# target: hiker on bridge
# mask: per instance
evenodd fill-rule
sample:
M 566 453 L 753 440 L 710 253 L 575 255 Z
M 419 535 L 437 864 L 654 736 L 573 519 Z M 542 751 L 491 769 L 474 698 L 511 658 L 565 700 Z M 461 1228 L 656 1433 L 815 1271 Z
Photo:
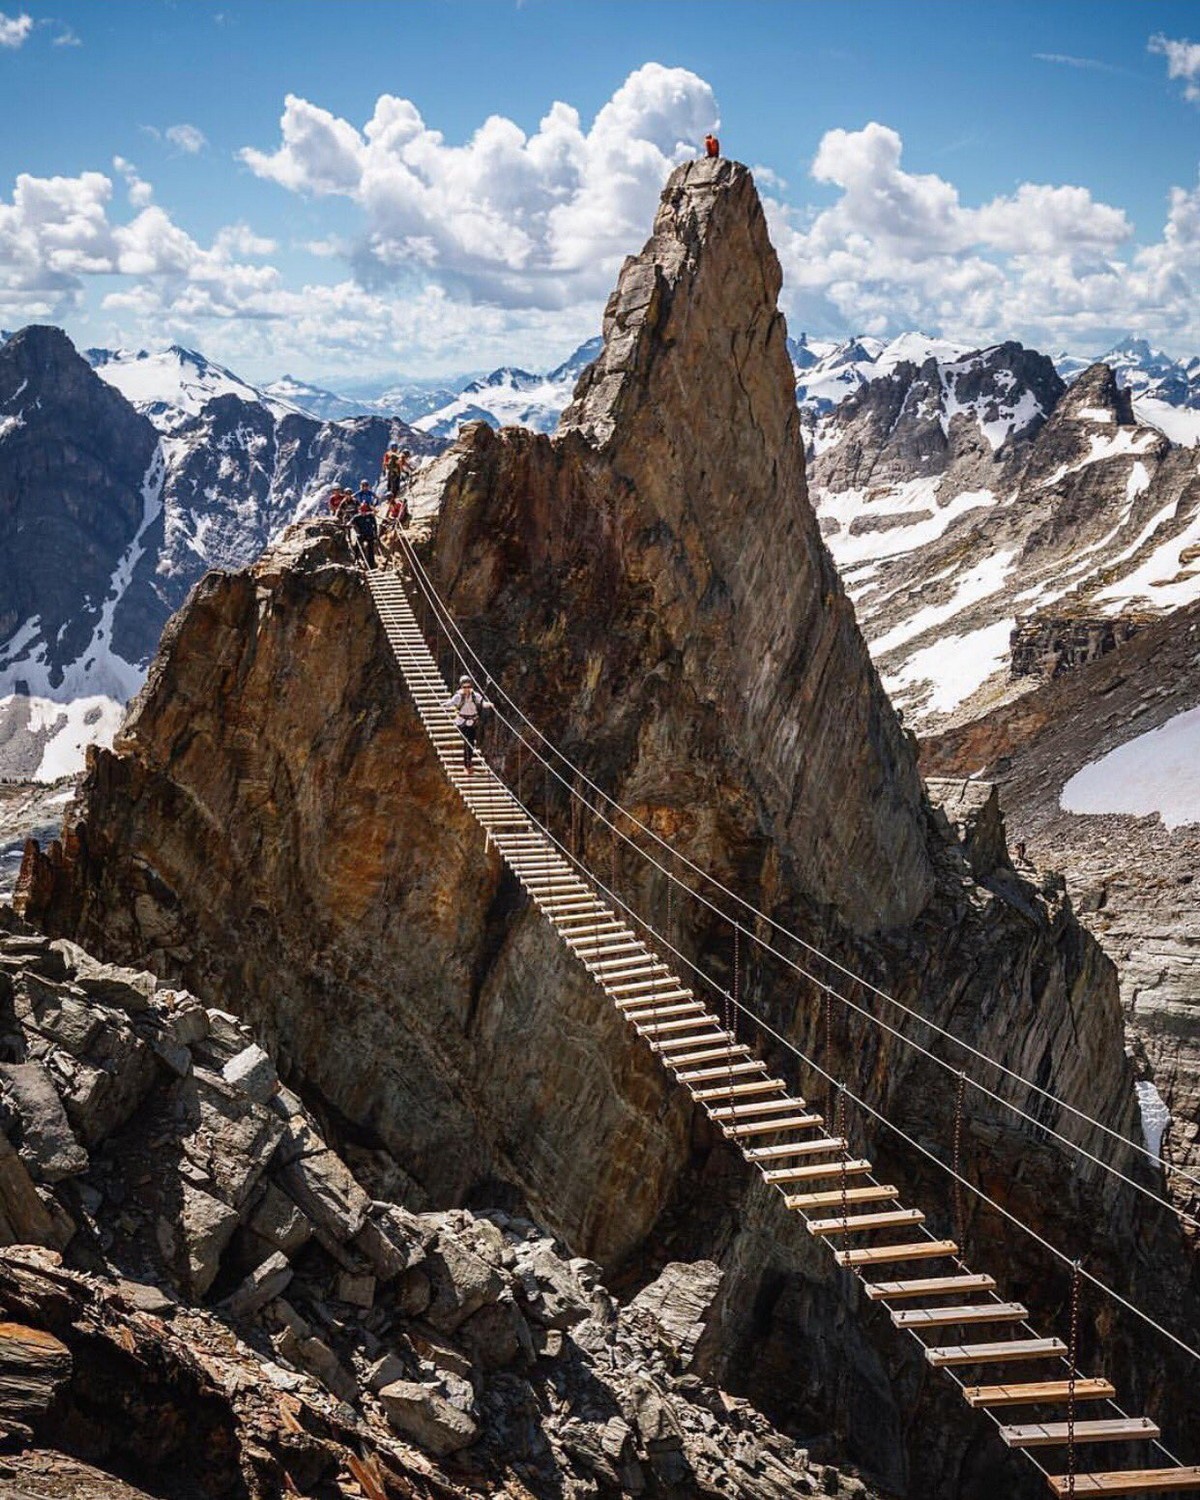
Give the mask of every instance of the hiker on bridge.
M 458 690 L 444 705 L 444 709 L 455 712 L 455 726 L 463 737 L 463 762 L 465 771 L 470 774 L 473 768 L 473 760 L 481 710 L 492 706 L 476 688 L 468 675 L 462 675 Z
M 361 499 L 356 512 L 352 515 L 350 524 L 353 529 L 359 552 L 363 557 L 368 570 L 374 570 L 376 566 L 376 554 L 375 549 L 378 538 L 378 525 L 372 501 L 373 498 L 368 490 L 367 496 Z

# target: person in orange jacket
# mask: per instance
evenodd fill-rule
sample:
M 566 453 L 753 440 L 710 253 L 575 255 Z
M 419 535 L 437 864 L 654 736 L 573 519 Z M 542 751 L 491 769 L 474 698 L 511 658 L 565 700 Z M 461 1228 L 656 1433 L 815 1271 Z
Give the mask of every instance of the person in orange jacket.
M 705 153 L 706 157 L 711 159 L 720 157 L 720 146 L 718 138 L 714 134 L 710 133 L 705 136 L 704 143 Z

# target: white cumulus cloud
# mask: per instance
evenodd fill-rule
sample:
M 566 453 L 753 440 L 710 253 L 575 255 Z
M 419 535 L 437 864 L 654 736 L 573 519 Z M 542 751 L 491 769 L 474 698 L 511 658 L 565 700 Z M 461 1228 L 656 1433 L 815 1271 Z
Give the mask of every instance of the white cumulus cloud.
M 1169 79 L 1184 79 L 1184 96 L 1191 102 L 1200 104 L 1200 44 L 1184 39 L 1171 39 L 1160 33 L 1152 37 L 1148 45 L 1150 52 L 1166 57 Z
M 273 152 L 246 146 L 240 156 L 255 174 L 302 195 L 346 197 L 361 206 L 365 223 L 355 262 L 364 284 L 379 284 L 404 273 L 437 274 L 471 296 L 508 306 L 562 307 L 584 296 L 600 297 L 612 282 L 623 255 L 644 239 L 663 181 L 676 161 L 695 154 L 702 135 L 720 123 L 711 86 L 686 69 L 648 63 L 631 74 L 585 129 L 577 109 L 556 101 L 531 135 L 503 116 L 489 116 L 464 145 L 453 145 L 425 121 L 412 101 L 383 94 L 362 128 L 305 99 L 289 94 L 281 118 L 281 141 Z
M 857 131 L 831 130 L 822 138 L 812 163 L 813 177 L 840 190 L 832 205 L 806 216 L 773 199 L 767 205 L 785 273 L 785 298 L 790 316 L 802 326 L 887 333 L 915 325 L 982 342 L 1011 336 L 1083 343 L 1122 327 L 1141 326 L 1161 337 L 1200 341 L 1195 254 L 1198 212 L 1196 194 L 1174 189 L 1161 239 L 1147 246 L 1134 246 L 1132 225 L 1123 209 L 1099 201 L 1082 185 L 1028 183 L 976 206 L 964 202 L 956 185 L 937 175 L 907 170 L 900 135 L 888 126 L 874 122 Z
M 208 145 L 207 138 L 199 128 L 189 123 L 179 123 L 167 127 L 164 133 L 167 140 L 178 149 L 187 154 L 198 154 Z
M 15 17 L 10 17 L 0 11 L 0 47 L 15 49 L 21 47 L 31 34 L 34 24 L 30 15 L 23 13 Z

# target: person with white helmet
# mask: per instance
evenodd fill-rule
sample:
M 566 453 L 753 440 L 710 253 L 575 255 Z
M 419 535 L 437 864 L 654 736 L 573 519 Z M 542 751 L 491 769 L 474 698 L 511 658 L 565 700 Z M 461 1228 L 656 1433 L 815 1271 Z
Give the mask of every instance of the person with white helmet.
M 468 675 L 463 675 L 460 679 L 458 691 L 443 705 L 445 709 L 455 713 L 455 726 L 463 737 L 463 762 L 466 773 L 471 775 L 480 715 L 481 711 L 492 706 L 477 689 Z

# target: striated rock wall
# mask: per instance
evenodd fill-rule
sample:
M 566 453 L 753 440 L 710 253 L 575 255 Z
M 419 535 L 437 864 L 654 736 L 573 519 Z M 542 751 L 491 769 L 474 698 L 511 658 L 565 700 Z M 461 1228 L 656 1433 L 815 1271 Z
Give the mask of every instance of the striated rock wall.
M 725 1269 L 712 1367 L 795 1429 L 856 1453 L 895 1492 L 972 1498 L 1036 1493 L 1032 1479 L 847 1282 L 727 1147 L 714 1140 L 539 923 L 443 780 L 389 658 L 366 590 L 323 525 L 310 525 L 244 574 L 210 575 L 175 622 L 119 742 L 96 757 L 61 848 L 26 860 L 26 909 L 110 955 L 132 958 L 243 1015 L 291 1078 L 402 1163 L 414 1203 L 527 1202 L 570 1246 L 634 1283 L 680 1255 L 716 1258 Z M 978 809 L 979 849 L 967 849 L 922 792 L 914 752 L 881 688 L 808 506 L 774 257 L 749 173 L 724 162 L 691 164 L 672 175 L 647 249 L 628 261 L 605 316 L 605 351 L 582 380 L 557 438 L 471 427 L 428 477 L 438 510 L 428 563 L 474 647 L 538 724 L 624 805 L 780 921 L 994 1056 L 1128 1133 L 1136 1120 L 1113 969 L 1076 921 L 1059 883 L 1030 884 L 1011 869 L 992 813 Z M 1191 1326 L 1178 1240 L 1168 1221 L 994 1106 L 974 1105 L 965 1124 L 965 1165 L 990 1193 L 1106 1276 Z M 517 787 L 725 986 L 735 960 L 730 924 L 677 897 L 669 909 L 665 884 L 592 819 L 572 820 L 555 788 L 498 732 L 488 748 Z M 945 1160 L 953 1133 L 954 1079 L 838 1007 L 826 1060 Z M 1051 1325 L 1061 1326 L 1064 1276 L 996 1217 L 970 1212 L 967 1253 Z M 784 1034 L 820 1053 L 826 1030 L 817 990 L 743 942 L 738 955 L 741 995 Z M 1088 1335 L 1129 1394 L 1182 1423 L 1191 1397 L 1164 1364 L 1148 1365 L 1137 1332 L 1087 1309 Z M 950 1207 L 942 1177 L 852 1114 L 851 1133 L 947 1229 Z M 824 1106 L 824 1086 L 797 1079 Z

